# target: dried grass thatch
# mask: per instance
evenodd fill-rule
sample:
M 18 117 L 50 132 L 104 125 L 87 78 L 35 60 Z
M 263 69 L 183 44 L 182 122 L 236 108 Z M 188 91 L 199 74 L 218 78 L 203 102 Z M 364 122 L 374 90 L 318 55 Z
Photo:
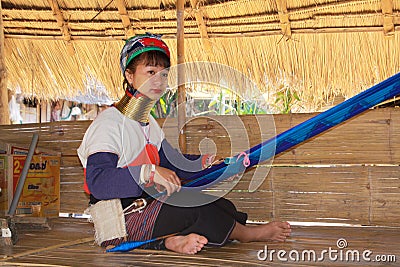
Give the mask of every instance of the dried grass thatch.
M 349 97 L 400 71 L 400 38 L 399 34 L 400 16 L 400 0 L 365 0 L 343 1 L 321 0 L 317 1 L 234 0 L 228 1 L 192 0 L 185 3 L 185 61 L 210 61 L 230 66 L 249 77 L 256 83 L 260 91 L 266 94 L 273 103 L 275 91 L 286 86 L 297 92 L 302 100 L 303 110 L 317 110 L 337 96 Z M 61 98 L 75 95 L 85 90 L 86 77 L 93 77 L 104 84 L 111 98 L 118 99 L 122 93 L 118 57 L 125 37 L 131 32 L 142 33 L 146 31 L 163 34 L 172 51 L 173 64 L 176 64 L 176 13 L 175 0 L 120 1 L 58 1 L 54 0 L 40 1 L 13 0 L 2 1 L 5 38 L 5 59 L 8 72 L 8 83 L 10 88 L 19 87 L 26 95 L 35 95 L 41 98 Z M 204 70 L 209 75 L 215 75 L 214 71 Z M 129 16 L 129 25 L 125 22 Z M 248 88 L 240 88 L 245 92 Z

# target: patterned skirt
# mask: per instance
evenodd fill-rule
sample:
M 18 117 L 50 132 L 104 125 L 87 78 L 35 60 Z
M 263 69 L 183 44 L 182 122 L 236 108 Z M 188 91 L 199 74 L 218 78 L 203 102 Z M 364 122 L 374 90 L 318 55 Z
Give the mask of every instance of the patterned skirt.
M 139 212 L 135 212 L 129 213 L 133 207 L 125 212 L 130 214 L 125 215 L 125 221 L 127 233 L 127 238 L 118 238 L 102 242 L 100 246 L 105 247 L 111 245 L 115 246 L 128 241 L 141 241 L 150 239 L 152 236 L 154 225 L 157 218 L 160 210 L 164 201 L 154 200 L 145 208 Z

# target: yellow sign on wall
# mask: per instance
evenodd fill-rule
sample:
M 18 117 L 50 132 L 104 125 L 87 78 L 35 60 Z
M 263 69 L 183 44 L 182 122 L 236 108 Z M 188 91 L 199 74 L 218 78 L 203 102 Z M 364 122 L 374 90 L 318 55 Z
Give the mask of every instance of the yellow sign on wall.
M 50 156 L 34 155 L 30 164 L 29 169 L 17 207 L 16 214 L 19 215 L 23 215 L 47 217 L 58 217 L 60 209 L 60 156 Z M 8 155 L 8 177 L 12 179 L 8 179 L 8 203 L 10 206 L 19 179 L 24 166 L 26 156 L 20 155 Z

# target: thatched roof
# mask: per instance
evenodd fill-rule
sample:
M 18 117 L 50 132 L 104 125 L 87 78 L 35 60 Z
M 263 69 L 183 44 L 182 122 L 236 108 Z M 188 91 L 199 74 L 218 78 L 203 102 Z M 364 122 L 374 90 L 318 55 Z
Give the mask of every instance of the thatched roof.
M 314 109 L 332 100 L 336 95 L 349 97 L 400 71 L 400 0 L 193 0 L 185 0 L 185 61 L 212 61 L 228 65 L 251 77 L 262 92 L 268 92 L 271 96 L 284 85 L 296 89 L 305 104 Z M 45 98 L 59 98 L 75 95 L 84 90 L 84 82 L 88 75 L 103 83 L 112 99 L 120 97 L 122 79 L 118 65 L 119 52 L 127 36 L 148 31 L 163 35 L 172 50 L 172 62 L 176 65 L 176 0 L 138 0 L 134 1 L 112 0 L 35 0 L 1 0 L 5 39 L 5 60 L 8 73 L 8 83 L 10 88 L 20 87 L 23 92 Z

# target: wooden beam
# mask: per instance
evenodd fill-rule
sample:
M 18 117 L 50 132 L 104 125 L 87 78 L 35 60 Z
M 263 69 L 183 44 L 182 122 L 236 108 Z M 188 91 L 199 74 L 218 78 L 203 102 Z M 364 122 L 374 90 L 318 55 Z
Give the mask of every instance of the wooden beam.
M 135 35 L 135 32 L 133 28 L 128 14 L 126 8 L 125 4 L 125 0 L 116 0 L 116 4 L 118 9 L 118 12 L 122 21 L 122 24 L 125 30 L 125 34 L 127 39 Z
M 388 37 L 394 37 L 395 30 L 393 14 L 393 0 L 383 0 L 381 1 L 382 7 L 383 19 L 383 23 L 384 35 Z
M 2 9 L 1 0 L 0 2 L 0 123 L 1 125 L 6 124 L 10 124 L 9 113 L 8 99 L 7 78 L 7 73 L 5 63 L 5 51 L 4 46 L 5 44 L 4 39 L 5 39 L 4 35 L 3 18 L 2 13 Z
M 289 14 L 287 8 L 287 1 L 285 0 L 276 0 L 277 7 L 282 33 L 286 38 L 286 39 L 290 39 L 291 37 L 291 28 L 289 18 Z
M 209 57 L 213 58 L 212 44 L 208 35 L 207 27 L 204 21 L 204 16 L 203 12 L 200 7 L 198 0 L 190 0 L 191 6 L 195 16 L 196 21 L 198 25 L 199 31 L 205 51 Z
M 186 117 L 186 104 L 185 73 L 185 69 L 184 62 L 185 64 L 184 41 L 184 10 L 185 0 L 177 0 L 177 52 L 178 74 L 178 118 L 179 140 L 179 147 L 182 153 L 186 153 L 186 135 L 185 131 Z
M 75 52 L 73 45 L 71 41 L 72 40 L 71 35 L 69 31 L 68 24 L 65 20 L 57 2 L 57 0 L 48 0 L 48 2 L 52 8 L 53 14 L 56 19 L 58 25 L 60 29 L 66 43 L 68 53 L 72 56 L 76 53 Z
M 352 25 L 362 25 L 363 20 L 373 18 L 379 21 L 384 14 L 373 11 L 365 11 L 360 13 L 346 14 L 316 15 L 313 17 L 304 17 L 291 22 L 291 26 L 298 25 L 297 29 L 301 28 L 302 24 L 311 26 L 310 22 L 320 21 L 333 19 L 341 21 L 348 27 Z M 265 13 L 261 13 L 254 16 L 247 15 L 239 17 L 219 19 L 209 19 L 207 23 L 215 29 L 222 26 L 237 26 L 244 25 L 248 26 L 257 25 L 267 25 L 274 28 L 277 26 L 280 27 L 279 15 L 275 14 Z M 98 35 L 102 32 L 118 32 L 124 29 L 121 24 L 120 18 L 114 20 L 76 21 L 69 20 L 68 24 L 72 31 L 75 33 L 73 39 L 79 36 L 82 31 L 93 32 L 97 31 Z M 39 23 L 36 19 L 31 19 L 27 18 L 23 20 L 4 20 L 4 28 L 9 29 L 32 31 L 40 30 L 43 31 L 59 31 L 59 27 L 52 27 L 48 21 L 43 21 Z M 173 29 L 176 33 L 176 18 L 171 18 L 164 20 L 154 19 L 143 21 L 136 25 L 133 23 L 132 27 L 138 31 L 148 28 L 155 29 L 159 32 L 165 30 Z M 185 29 L 186 33 L 196 30 L 198 31 L 198 25 L 195 20 L 191 21 L 185 20 Z M 395 25 L 400 24 L 400 12 L 393 12 L 392 17 Z M 382 23 L 377 22 L 373 25 L 382 26 Z M 289 16 L 298 11 L 289 11 Z M 5 12 L 3 8 L 3 15 L 6 16 Z M 34 31 L 32 34 L 37 35 Z M 207 35 L 211 36 L 212 32 Z M 191 12 L 189 8 L 187 12 Z M 370 24 L 367 26 L 374 26 Z M 187 31 L 188 28 L 192 30 Z
M 291 33 L 298 34 L 316 34 L 339 33 L 344 33 L 357 32 L 361 33 L 372 32 L 382 32 L 382 26 L 355 26 L 357 27 L 350 26 L 352 27 L 319 28 L 315 28 L 293 29 Z M 209 35 L 210 37 L 215 38 L 226 38 L 249 37 L 271 36 L 282 35 L 281 30 L 266 30 L 260 31 L 256 30 L 254 31 L 250 31 L 237 33 L 227 32 L 228 33 L 220 32 L 215 32 Z M 83 41 L 118 41 L 122 40 L 126 37 L 122 35 L 105 36 L 84 35 L 74 36 L 74 42 Z M 12 39 L 44 40 L 60 40 L 64 39 L 61 37 L 45 35 L 11 34 L 5 34 L 5 38 Z M 163 34 L 163 39 L 171 39 L 176 40 L 177 38 L 175 32 L 173 33 L 167 33 Z M 197 33 L 186 33 L 184 38 L 200 38 L 200 35 Z M 400 26 L 395 26 L 395 30 L 400 30 Z
M 293 26 L 297 30 L 303 27 L 303 21 L 307 28 L 313 28 L 312 23 L 333 17 L 339 21 L 341 16 L 345 26 L 336 25 L 336 27 L 346 28 L 351 27 L 358 27 L 363 24 L 363 20 L 369 20 L 374 17 L 374 24 L 369 24 L 366 27 L 380 26 L 382 31 L 383 19 L 383 14 L 373 10 L 363 11 L 358 13 L 344 14 L 327 13 L 333 6 L 332 2 L 329 6 L 325 5 L 305 8 L 288 9 L 291 27 Z M 29 19 L 32 13 L 40 17 L 45 17 L 47 11 L 32 10 L 25 20 L 10 19 L 21 15 L 14 10 L 3 8 L 4 23 L 5 31 L 11 34 L 31 34 L 36 36 L 45 35 L 55 35 L 58 28 L 56 23 L 54 28 L 48 20 L 41 23 L 33 19 Z M 115 20 L 102 20 L 88 21 L 68 20 L 68 25 L 73 36 L 73 42 L 81 36 L 121 36 L 121 32 L 125 32 L 120 19 L 118 15 Z M 256 15 L 258 16 L 249 16 L 231 17 L 223 19 L 207 19 L 207 27 L 214 27 L 212 32 L 208 28 L 208 35 L 211 40 L 215 37 L 215 33 L 222 32 L 218 30 L 220 26 L 227 25 L 233 29 L 237 26 L 244 25 L 247 29 L 253 25 L 268 25 L 268 30 L 277 27 L 281 28 L 278 12 L 263 12 Z M 154 19 L 143 21 L 137 24 L 132 20 L 132 26 L 136 32 L 143 32 L 147 28 L 156 31 L 165 35 L 175 33 L 176 31 L 176 22 L 170 14 L 167 20 Z M 200 31 L 197 22 L 194 18 L 193 20 L 185 20 L 185 31 L 187 35 Z M 337 5 L 342 9 L 356 5 L 363 5 L 364 1 L 340 1 Z M 400 19 L 399 13 L 393 7 L 393 12 L 392 17 L 395 25 L 399 25 Z M 106 10 L 102 13 L 107 16 L 112 16 L 117 10 L 112 11 Z M 76 16 L 84 11 L 76 10 L 71 10 Z M 293 16 L 297 16 L 302 15 L 300 19 L 293 20 Z M 132 10 L 128 13 L 132 16 L 136 11 Z M 206 10 L 207 6 L 202 6 L 202 11 Z M 186 12 L 192 12 L 192 8 L 188 8 Z M 27 13 L 23 10 L 18 10 L 22 14 Z M 381 4 L 383 0 L 378 0 L 377 4 Z M 252 30 L 243 30 L 243 34 Z M 253 30 L 261 32 L 261 28 Z M 291 28 L 293 34 L 295 30 Z
M 380 0 L 337 0 L 335 1 L 324 1 L 327 3 L 319 3 L 318 5 L 312 4 L 305 4 L 295 8 L 296 9 L 291 9 L 290 13 L 296 15 L 307 15 L 311 17 L 316 14 L 326 14 L 327 12 L 332 13 L 337 8 L 341 9 L 352 6 L 364 6 L 368 4 L 374 4 Z M 3 8 L 4 14 L 10 14 L 14 17 L 25 12 L 32 15 L 28 17 L 46 17 L 48 14 L 48 10 L 44 9 L 38 5 L 39 6 L 27 6 L 17 5 L 19 6 L 10 5 Z M 159 16 L 158 14 L 164 15 L 167 12 L 168 17 L 173 14 L 176 10 L 172 5 L 168 5 L 161 11 L 159 6 L 139 8 L 135 10 L 130 10 L 133 15 L 140 14 L 150 14 Z M 251 2 L 251 0 L 233 0 L 227 1 L 217 0 L 211 1 L 197 0 L 201 2 L 214 2 L 211 4 L 207 4 L 202 7 L 206 9 L 213 9 L 228 10 L 232 8 L 232 6 L 237 7 L 238 2 L 246 3 L 247 2 Z M 98 10 L 94 10 L 93 7 L 85 7 L 81 8 L 68 8 L 68 12 L 74 13 L 74 17 L 85 18 L 89 17 L 91 18 L 98 13 Z M 100 13 L 106 17 L 111 17 L 115 14 L 115 10 L 111 9 L 105 9 Z M 271 15 L 276 15 L 276 13 L 271 13 Z M 169 3 L 174 1 L 165 1 Z

